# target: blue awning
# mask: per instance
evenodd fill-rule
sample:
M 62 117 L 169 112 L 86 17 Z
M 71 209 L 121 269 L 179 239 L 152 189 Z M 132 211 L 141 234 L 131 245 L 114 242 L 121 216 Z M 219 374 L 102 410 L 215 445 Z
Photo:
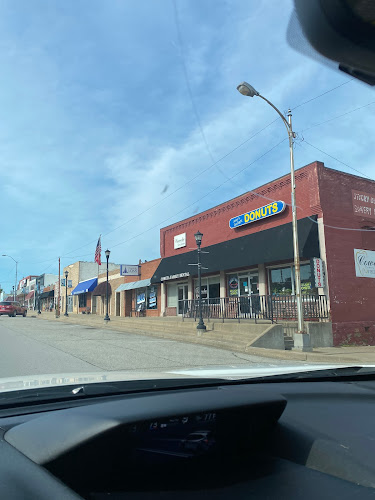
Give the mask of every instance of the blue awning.
M 151 279 L 143 279 L 145 280 L 140 280 L 135 282 L 131 282 L 122 284 L 116 289 L 116 292 L 118 292 L 140 288 L 148 287 L 151 283 Z
M 78 284 L 71 293 L 73 295 L 91 292 L 96 288 L 97 284 L 97 278 L 94 278 L 89 280 L 83 281 L 79 283 Z

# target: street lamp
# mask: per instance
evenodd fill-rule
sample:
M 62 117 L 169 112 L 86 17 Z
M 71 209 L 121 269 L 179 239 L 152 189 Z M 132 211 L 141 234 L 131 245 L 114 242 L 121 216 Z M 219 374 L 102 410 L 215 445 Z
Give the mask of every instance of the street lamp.
M 106 259 L 107 263 L 107 272 L 106 291 L 106 314 L 104 318 L 104 321 L 109 321 L 110 319 L 108 312 L 108 296 L 109 284 L 108 279 L 109 281 L 108 274 L 108 265 L 110 253 L 111 252 L 107 249 L 105 252 Z
M 37 280 L 37 284 L 38 300 L 38 314 L 41 314 L 40 305 L 40 277 L 38 277 Z
M 17 287 L 17 270 L 18 262 L 11 256 L 6 254 L 2 254 L 3 257 L 8 257 L 12 259 L 15 263 L 16 265 L 15 282 L 14 300 L 16 299 L 15 295 Z
M 15 289 L 14 285 L 12 286 L 13 292 L 13 298 L 15 302 Z
M 198 281 L 199 293 L 198 297 L 199 315 L 199 321 L 197 326 L 197 330 L 206 330 L 206 327 L 203 321 L 202 307 L 201 290 L 201 245 L 203 234 L 198 230 L 194 235 L 196 242 L 197 246 L 198 258 Z
M 66 296 L 65 307 L 65 311 L 64 316 L 69 316 L 68 313 L 67 294 L 68 282 L 68 276 L 69 274 L 67 270 L 65 272 L 65 282 Z
M 254 89 L 251 85 L 246 82 L 243 82 L 237 86 L 237 89 L 242 95 L 250 97 L 258 96 L 269 104 L 280 116 L 287 130 L 289 140 L 291 179 L 291 194 L 292 216 L 293 242 L 294 257 L 295 277 L 295 290 L 297 309 L 298 331 L 297 333 L 302 334 L 304 333 L 304 326 L 301 291 L 300 264 L 298 240 L 297 218 L 295 198 L 295 185 L 294 162 L 293 141 L 294 143 L 295 133 L 292 128 L 292 114 L 290 108 L 288 111 L 288 121 L 283 115 L 271 102 Z M 306 334 L 301 344 L 302 348 L 306 347 L 306 350 L 310 350 L 309 338 Z

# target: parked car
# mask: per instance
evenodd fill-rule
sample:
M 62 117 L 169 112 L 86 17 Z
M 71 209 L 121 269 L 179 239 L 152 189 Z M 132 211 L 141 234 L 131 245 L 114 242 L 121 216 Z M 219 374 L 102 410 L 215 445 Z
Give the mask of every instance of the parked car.
M 19 302 L 15 301 L 2 301 L 4 302 L 0 302 L 0 316 L 3 315 L 7 315 L 10 317 L 14 317 L 17 315 L 21 315 L 26 318 L 27 312 L 27 307 L 21 305 Z

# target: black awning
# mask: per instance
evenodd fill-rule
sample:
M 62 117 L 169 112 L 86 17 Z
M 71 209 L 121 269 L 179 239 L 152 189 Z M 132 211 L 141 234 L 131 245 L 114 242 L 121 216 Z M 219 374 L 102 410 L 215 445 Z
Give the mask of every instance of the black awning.
M 288 223 L 267 230 L 237 238 L 222 243 L 202 248 L 210 254 L 201 253 L 202 266 L 209 268 L 203 273 L 210 273 L 222 270 L 228 270 L 254 266 L 260 264 L 293 259 L 292 223 Z M 177 275 L 185 273 L 192 275 L 197 275 L 197 268 L 188 264 L 195 264 L 197 260 L 197 253 L 195 250 L 162 259 L 155 273 L 151 279 L 151 283 L 160 282 L 162 277 Z M 300 258 L 307 259 L 320 256 L 318 234 L 317 215 L 310 218 L 305 218 L 298 221 L 298 234 Z
M 41 293 L 39 296 L 40 299 L 46 299 L 44 298 L 54 297 L 54 290 L 52 290 L 50 291 Z
M 106 294 L 107 281 L 105 281 L 96 286 L 92 293 L 95 296 L 107 295 Z M 108 295 L 111 295 L 112 293 L 111 285 L 109 281 L 108 283 Z

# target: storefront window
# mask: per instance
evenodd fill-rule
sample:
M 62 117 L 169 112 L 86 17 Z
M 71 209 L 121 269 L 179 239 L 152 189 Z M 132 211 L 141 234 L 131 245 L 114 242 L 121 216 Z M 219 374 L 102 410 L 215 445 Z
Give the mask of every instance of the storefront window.
M 237 274 L 231 274 L 227 276 L 227 280 L 228 292 L 229 297 L 247 296 L 259 293 L 258 286 L 258 272 L 250 271 Z
M 270 269 L 271 289 L 271 293 L 281 295 L 290 295 L 294 294 L 294 283 L 292 283 L 292 267 L 284 267 L 282 268 Z
M 155 286 L 149 286 L 147 290 L 147 308 L 150 309 L 156 309 L 157 307 L 157 287 Z
M 215 277 L 202 278 L 201 283 L 201 295 L 202 299 L 207 300 L 207 299 L 211 300 L 220 298 L 220 276 L 213 276 Z M 199 287 L 197 279 L 194 281 L 195 299 L 199 299 Z
M 286 295 L 295 295 L 295 279 L 294 266 L 288 266 L 272 269 L 270 271 L 270 284 L 271 294 Z M 317 289 L 312 286 L 313 282 L 312 280 L 310 264 L 303 264 L 300 266 L 301 284 L 301 290 L 302 294 L 317 294 Z
M 86 307 L 87 305 L 87 294 L 85 293 L 81 294 L 79 294 L 79 307 Z
M 145 289 L 140 289 L 137 291 L 136 300 L 136 306 L 137 310 L 143 309 L 145 306 L 146 300 L 146 296 Z

